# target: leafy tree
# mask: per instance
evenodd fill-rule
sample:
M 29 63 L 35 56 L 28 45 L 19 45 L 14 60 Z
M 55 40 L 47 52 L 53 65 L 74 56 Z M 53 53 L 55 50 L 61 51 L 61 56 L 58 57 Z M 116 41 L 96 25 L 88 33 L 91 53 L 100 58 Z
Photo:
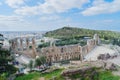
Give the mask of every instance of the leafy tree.
M 32 49 L 32 46 L 29 46 L 30 49 Z
M 120 46 L 120 39 L 116 39 L 118 38 L 114 39 L 113 39 L 112 43 L 113 45 L 117 45 Z
M 40 66 L 45 64 L 46 62 L 46 60 L 44 56 L 41 56 L 35 60 L 35 66 Z
M 35 66 L 41 66 L 42 63 L 40 58 L 36 58 L 38 59 L 35 59 Z
M 13 65 L 9 65 L 8 62 L 12 60 L 11 56 L 10 55 L 10 51 L 2 49 L 0 49 L 0 74 L 7 73 L 9 74 L 7 75 L 15 73 L 17 70 Z
M 44 64 L 46 63 L 46 59 L 45 56 L 41 56 L 40 59 L 41 59 L 41 63 Z
M 8 80 L 6 78 L 1 75 L 0 76 L 0 80 Z
M 31 59 L 28 65 L 28 67 L 30 68 L 30 72 L 32 70 L 33 66 L 33 61 Z
M 46 43 L 41 44 L 37 47 L 40 48 L 46 47 L 50 45 L 50 42 L 46 42 Z

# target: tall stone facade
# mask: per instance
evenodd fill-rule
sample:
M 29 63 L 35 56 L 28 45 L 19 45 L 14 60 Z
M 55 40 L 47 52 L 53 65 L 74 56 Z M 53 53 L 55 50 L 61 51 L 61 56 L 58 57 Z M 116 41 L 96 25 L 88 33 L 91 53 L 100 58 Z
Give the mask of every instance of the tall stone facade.
M 42 48 L 42 49 L 41 53 L 45 56 L 46 56 L 47 63 L 48 62 L 52 62 L 65 60 L 74 59 L 72 58 L 77 59 L 79 59 L 81 57 L 81 53 L 80 50 L 81 52 L 81 47 L 78 45 L 68 45 L 70 46 L 66 46 L 56 47 L 57 46 L 52 47 Z
M 100 42 L 99 37 L 96 33 L 93 38 L 94 39 L 91 39 L 87 40 L 87 44 L 84 46 L 80 46 L 79 44 L 75 45 L 67 45 L 58 47 L 54 45 L 55 46 L 52 46 L 44 48 L 41 49 L 41 54 L 45 56 L 46 56 L 47 63 L 48 62 L 53 62 L 66 60 L 75 59 L 80 59 L 81 61 L 85 58 L 83 57 L 88 54 L 91 50 L 95 48 L 96 45 L 100 44 Z

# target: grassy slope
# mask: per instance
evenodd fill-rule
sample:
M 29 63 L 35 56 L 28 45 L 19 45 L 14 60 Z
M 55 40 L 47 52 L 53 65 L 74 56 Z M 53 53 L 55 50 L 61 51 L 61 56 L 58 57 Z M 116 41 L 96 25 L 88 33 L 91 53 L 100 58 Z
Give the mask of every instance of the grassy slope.
M 98 35 L 102 38 L 116 38 L 120 37 L 120 33 L 118 32 L 110 31 L 98 30 L 94 30 L 79 28 L 68 27 L 64 27 L 53 31 L 50 31 L 45 34 L 46 37 L 62 38 L 68 38 L 77 37 L 88 36 L 92 37 L 95 33 L 100 34 Z
M 60 70 L 56 70 L 50 73 L 46 73 L 42 74 L 38 72 L 34 72 L 27 75 L 21 76 L 16 78 L 15 80 L 39 80 L 40 77 L 45 77 L 46 80 L 48 80 L 52 78 L 54 76 L 58 77 L 59 79 L 56 80 L 63 80 L 62 76 L 61 78 L 60 75 L 61 71 L 62 73 L 62 69 L 58 69 Z
M 113 76 L 113 74 L 109 71 L 103 71 L 105 72 L 100 72 L 99 79 L 100 80 L 120 80 L 120 76 Z
M 61 75 L 62 69 L 58 69 L 60 70 L 56 70 L 50 73 L 48 73 L 42 74 L 37 72 L 31 73 L 30 74 L 19 77 L 18 77 L 14 80 L 39 80 L 40 77 L 45 77 L 46 80 L 49 80 L 54 77 L 53 76 L 57 77 L 56 78 L 55 80 L 65 80 Z M 99 73 L 99 78 L 97 75 L 96 78 L 93 79 L 94 80 L 96 80 L 97 77 L 98 80 L 120 80 L 120 77 L 118 76 L 113 76 L 111 72 L 109 71 L 103 71 Z M 80 76 L 80 74 L 76 74 L 75 76 L 71 76 L 73 80 L 74 79 L 78 79 Z M 84 80 L 91 80 L 91 79 L 90 79 L 86 77 L 85 77 L 81 79 Z M 87 75 L 88 75 L 92 74 L 88 72 Z

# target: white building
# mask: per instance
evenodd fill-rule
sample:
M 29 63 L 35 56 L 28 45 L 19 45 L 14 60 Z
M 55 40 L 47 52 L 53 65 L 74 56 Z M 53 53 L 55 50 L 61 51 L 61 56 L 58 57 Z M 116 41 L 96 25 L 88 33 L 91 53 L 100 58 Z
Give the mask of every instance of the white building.
M 0 37 L 0 47 L 5 49 L 9 49 L 10 47 L 9 41 L 6 37 L 5 39 L 1 34 Z

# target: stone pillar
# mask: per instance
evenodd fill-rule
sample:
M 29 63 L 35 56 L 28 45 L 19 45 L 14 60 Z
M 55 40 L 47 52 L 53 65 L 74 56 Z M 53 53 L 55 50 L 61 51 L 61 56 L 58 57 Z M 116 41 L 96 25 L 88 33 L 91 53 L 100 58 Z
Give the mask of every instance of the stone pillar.
M 36 49 L 35 40 L 36 39 L 32 38 L 32 49 L 34 57 L 38 56 L 36 54 Z
M 52 47 L 53 42 L 51 40 L 50 43 L 50 47 Z
M 82 62 L 84 58 L 83 57 L 84 52 L 83 51 L 83 47 L 80 46 L 80 61 Z
M 24 39 L 20 38 L 20 48 L 22 52 L 23 50 L 23 40 Z
M 55 42 L 54 40 L 53 45 L 53 47 L 56 47 Z
M 15 44 L 14 40 L 11 40 L 11 47 L 14 51 L 15 49 Z
M 90 40 L 87 40 L 88 52 L 92 49 L 91 48 Z
M 100 40 L 98 34 L 95 34 L 93 39 L 96 41 L 96 45 L 100 44 Z
M 16 37 L 14 41 L 15 50 L 17 51 L 18 49 L 18 39 Z
M 14 39 L 12 39 L 11 42 L 10 47 L 11 45 L 11 50 L 16 51 L 18 51 L 18 41 L 17 40 L 19 39 L 16 38 Z
M 26 46 L 27 50 L 29 50 L 29 46 L 30 42 L 29 44 L 29 38 L 26 38 Z

